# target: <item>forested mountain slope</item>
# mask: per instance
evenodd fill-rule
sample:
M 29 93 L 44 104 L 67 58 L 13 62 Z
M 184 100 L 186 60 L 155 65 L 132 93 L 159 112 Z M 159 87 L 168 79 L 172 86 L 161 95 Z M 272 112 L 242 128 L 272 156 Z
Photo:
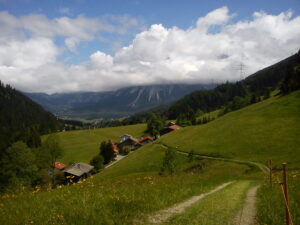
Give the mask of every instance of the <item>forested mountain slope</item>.
M 194 113 L 199 110 L 206 112 L 212 111 L 217 109 L 225 105 L 231 101 L 233 101 L 235 97 L 240 97 L 244 98 L 253 95 L 257 97 L 267 95 L 271 91 L 277 88 L 280 88 L 281 85 L 286 76 L 289 76 L 289 73 L 296 67 L 300 65 L 300 50 L 298 53 L 279 62 L 271 66 L 261 70 L 249 76 L 245 79 L 241 81 L 234 83 L 228 83 L 222 84 L 211 90 L 203 90 L 192 92 L 192 93 L 177 101 L 173 104 L 166 110 L 165 115 L 170 119 L 176 119 L 180 114 L 194 112 Z
M 61 128 L 62 124 L 55 116 L 50 113 L 45 111 L 42 107 L 10 86 L 2 84 L 0 80 L 0 150 L 4 149 L 11 143 L 18 140 L 23 139 L 26 134 L 30 128 L 34 127 L 40 134 L 44 134 L 56 131 Z

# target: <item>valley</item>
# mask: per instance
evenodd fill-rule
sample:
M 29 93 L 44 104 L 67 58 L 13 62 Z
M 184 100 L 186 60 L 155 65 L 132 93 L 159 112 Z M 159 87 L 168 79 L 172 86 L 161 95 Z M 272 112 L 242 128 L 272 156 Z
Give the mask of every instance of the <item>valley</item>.
M 74 1 L 0 0 L 0 225 L 292 225 L 300 225 L 300 7 L 299 0 L 274 1 L 260 0 L 241 2 L 227 0 L 217 1 L 148 1 L 132 0 L 90 1 L 78 0 Z
M 286 161 L 289 167 L 298 174 L 300 162 L 298 145 L 299 121 L 299 104 L 300 92 L 296 91 L 286 96 L 280 97 L 276 96 L 266 100 L 227 114 L 204 125 L 187 127 L 165 135 L 159 139 L 132 152 L 125 158 L 94 176 L 81 183 L 59 187 L 53 190 L 44 190 L 33 194 L 25 190 L 17 195 L 2 195 L 0 223 L 17 224 L 25 220 L 29 224 L 48 224 L 52 223 L 61 224 L 135 224 L 196 224 L 200 221 L 207 225 L 220 224 L 237 225 L 237 216 L 242 222 L 241 212 L 249 190 L 258 185 L 262 185 L 257 198 L 258 216 L 255 220 L 263 221 L 267 218 L 264 210 L 260 207 L 271 207 L 266 205 L 265 198 L 271 197 L 270 193 L 265 193 L 263 199 L 261 195 L 268 188 L 266 171 L 252 163 L 265 164 L 268 159 L 274 160 L 274 168 L 279 169 L 281 162 Z M 87 161 L 94 155 L 101 140 L 109 138 L 116 141 L 123 132 L 132 134 L 138 137 L 143 135 L 146 125 L 133 125 L 133 126 L 64 132 L 59 134 L 66 152 L 65 156 L 61 160 L 65 162 L 76 160 Z M 232 182 L 227 186 L 207 196 L 188 207 L 182 213 L 174 214 L 165 220 L 148 220 L 159 211 L 184 202 L 193 197 L 210 191 L 227 182 Z M 174 175 L 159 174 L 165 153 L 168 148 L 188 153 L 193 149 L 195 153 L 194 159 L 189 162 L 187 154 L 177 154 L 177 166 Z M 300 217 L 296 209 L 299 202 L 297 198 L 299 191 L 295 185 L 299 181 L 300 175 L 289 177 L 292 213 L 295 225 Z M 279 196 L 275 200 L 280 202 L 280 189 L 278 184 L 274 183 L 273 191 Z M 277 141 L 279 135 L 286 134 L 288 136 Z M 17 216 L 9 217 L 12 211 L 17 212 Z M 282 121 L 290 125 L 281 127 Z M 274 210 L 281 210 L 280 203 Z M 284 215 L 278 219 L 283 222 Z M 284 145 L 286 151 L 281 151 Z M 213 158 L 204 158 L 208 156 Z

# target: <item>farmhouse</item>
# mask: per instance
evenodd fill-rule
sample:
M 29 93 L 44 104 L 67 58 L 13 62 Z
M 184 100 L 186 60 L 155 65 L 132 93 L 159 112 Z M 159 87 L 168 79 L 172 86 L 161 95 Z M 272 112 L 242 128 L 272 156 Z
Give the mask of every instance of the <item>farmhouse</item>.
M 132 136 L 128 134 L 124 134 L 120 136 L 120 143 L 121 143 L 131 137 L 132 137 Z
M 136 149 L 154 140 L 154 138 L 149 136 L 145 136 L 147 137 L 141 137 L 143 138 L 139 139 L 139 141 L 134 144 L 134 146 Z
M 64 171 L 66 177 L 69 176 L 74 176 L 74 181 L 78 181 L 84 178 L 86 178 L 90 175 L 92 170 L 95 167 L 85 163 L 75 163 L 63 170 L 63 173 Z
M 168 133 L 182 128 L 181 126 L 177 125 L 174 123 L 169 123 L 167 127 L 163 128 L 160 132 L 161 135 L 167 134 Z
M 131 136 L 132 135 L 125 134 L 121 136 L 120 135 L 120 140 L 119 147 L 124 148 L 129 148 L 131 149 L 135 146 L 133 145 L 139 141 Z

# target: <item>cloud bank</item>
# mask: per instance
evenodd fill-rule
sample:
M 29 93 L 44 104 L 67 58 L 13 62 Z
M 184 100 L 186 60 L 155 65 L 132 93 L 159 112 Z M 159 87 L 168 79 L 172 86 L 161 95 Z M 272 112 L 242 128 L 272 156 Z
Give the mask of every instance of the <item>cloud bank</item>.
M 127 86 L 165 83 L 204 83 L 240 80 L 240 73 L 237 69 L 240 63 L 245 64 L 245 71 L 248 75 L 274 63 L 296 52 L 300 46 L 300 16 L 294 18 L 291 11 L 283 12 L 277 15 L 270 15 L 264 12 L 254 12 L 251 20 L 234 21 L 234 14 L 230 13 L 227 7 L 222 7 L 211 12 L 197 20 L 196 24 L 187 29 L 181 29 L 177 27 L 166 28 L 161 24 L 153 24 L 147 29 L 137 34 L 129 45 L 117 50 L 115 55 L 110 55 L 97 49 L 86 62 L 70 65 L 63 62 L 59 57 L 66 51 L 77 53 L 77 48 L 83 41 L 87 42 L 99 38 L 102 32 L 121 34 L 128 32 L 133 27 L 140 26 L 139 21 L 128 16 L 112 17 L 108 19 L 90 18 L 80 15 L 74 18 L 65 17 L 50 19 L 41 14 L 33 14 L 21 17 L 16 17 L 6 12 L 0 12 L 0 80 L 10 84 L 23 91 L 52 93 L 57 92 L 90 91 L 105 91 Z M 63 39 L 63 46 L 59 46 L 55 40 L 59 37 Z

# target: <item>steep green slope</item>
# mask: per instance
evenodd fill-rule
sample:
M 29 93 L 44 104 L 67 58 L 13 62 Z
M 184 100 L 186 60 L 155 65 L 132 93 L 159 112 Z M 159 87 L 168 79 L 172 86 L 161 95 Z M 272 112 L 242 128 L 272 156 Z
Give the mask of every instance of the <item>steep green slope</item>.
M 58 133 L 58 135 L 60 138 L 62 147 L 64 150 L 64 157 L 59 160 L 65 163 L 76 162 L 84 162 L 89 163 L 90 159 L 98 153 L 100 144 L 103 141 L 111 140 L 117 142 L 119 141 L 119 138 L 122 134 L 127 133 L 133 136 L 138 138 L 142 136 L 146 128 L 146 124 L 138 124 L 140 125 L 135 125 L 116 127 L 95 129 L 64 132 Z
M 162 176 L 158 175 L 158 171 L 154 172 L 142 172 L 134 174 L 130 174 L 113 179 L 99 175 L 91 179 L 69 186 L 60 187 L 54 190 L 42 191 L 38 188 L 36 192 L 21 191 L 16 195 L 6 195 L 0 196 L 0 224 L 4 224 L 8 225 L 13 224 L 66 224 L 83 225 L 87 224 L 114 225 L 150 224 L 147 221 L 148 215 L 159 210 L 187 200 L 192 196 L 207 192 L 220 185 L 225 182 L 239 179 L 239 177 L 244 176 L 248 169 L 248 166 L 233 163 L 212 161 L 210 160 L 195 160 L 192 164 L 180 165 L 183 166 L 189 166 L 196 165 L 200 162 L 205 164 L 204 168 L 194 172 L 180 171 L 173 175 L 166 175 Z M 131 155 L 141 155 L 142 149 Z M 181 161 L 186 160 L 186 157 L 181 157 Z M 119 164 L 116 164 L 107 171 Z
M 209 190 L 229 180 L 252 179 L 261 176 L 244 164 L 197 159 L 189 164 L 185 155 L 180 154 L 178 170 L 174 175 L 158 175 L 166 147 L 171 146 L 188 152 L 192 149 L 198 153 L 212 155 L 264 162 L 271 157 L 276 162 L 287 161 L 295 167 L 299 164 L 299 129 L 300 90 L 284 97 L 273 97 L 268 100 L 255 104 L 241 110 L 230 113 L 205 125 L 190 127 L 165 135 L 159 140 L 143 147 L 134 152 L 127 157 L 98 175 L 81 183 L 39 193 L 39 189 L 31 194 L 25 191 L 16 195 L 6 195 L 0 196 L 2 201 L 0 205 L 0 223 L 7 224 L 105 224 L 147 224 L 148 215 L 161 209 L 166 208 Z M 85 144 L 91 142 L 98 143 L 98 138 L 106 136 L 110 139 L 114 135 L 117 139 L 120 133 L 126 132 L 134 135 L 132 127 L 142 131 L 145 127 L 130 126 L 126 128 L 110 128 L 87 131 L 68 132 L 59 134 L 65 146 L 69 145 L 70 155 L 75 154 L 74 149 L 91 152 Z M 219 203 L 219 199 L 228 199 L 228 203 L 233 203 L 229 211 L 223 210 L 221 206 L 215 208 L 220 218 L 231 217 L 236 214 L 247 188 L 237 187 L 236 190 L 226 189 L 209 197 L 192 208 L 180 217 L 173 218 L 175 222 L 190 223 L 197 209 L 206 209 L 211 203 L 210 198 Z M 233 192 L 239 194 L 238 202 L 234 203 L 231 198 Z
M 234 112 L 230 113 L 207 124 L 199 126 L 188 127 L 169 134 L 163 137 L 160 141 L 165 145 L 178 148 L 187 152 L 193 150 L 198 153 L 205 155 L 244 159 L 265 163 L 268 159 L 272 159 L 277 163 L 286 161 L 295 167 L 299 167 L 300 163 L 300 141 L 299 137 L 300 131 L 300 91 L 298 91 L 282 97 L 277 96 Z
M 63 126 L 63 125 L 55 116 L 50 113 L 45 111 L 42 107 L 25 96 L 21 93 L 8 85 L 4 85 L 0 80 L 0 151 L 8 147 L 8 145 L 16 141 L 24 138 L 24 134 L 28 128 L 33 126 L 37 126 L 41 134 L 47 134 L 45 133 L 55 132 Z

